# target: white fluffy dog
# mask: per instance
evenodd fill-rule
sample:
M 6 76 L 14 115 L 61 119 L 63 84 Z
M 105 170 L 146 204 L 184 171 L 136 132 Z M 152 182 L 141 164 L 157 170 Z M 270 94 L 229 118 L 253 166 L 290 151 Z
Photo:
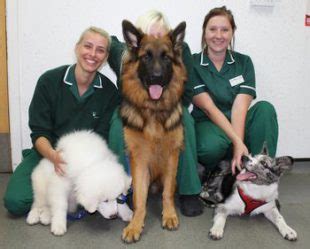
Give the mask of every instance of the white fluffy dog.
M 75 212 L 78 204 L 82 205 L 88 212 L 93 213 L 101 206 L 100 211 L 108 217 L 117 214 L 118 206 L 103 205 L 109 209 L 102 212 L 102 203 L 115 203 L 118 196 L 125 193 L 126 195 L 131 183 L 131 178 L 125 172 L 122 166 L 117 162 L 117 158 L 108 148 L 105 141 L 98 135 L 93 132 L 84 130 L 73 132 L 61 137 L 55 149 L 61 152 L 61 156 L 66 163 L 65 168 L 65 176 L 59 176 L 55 172 L 53 163 L 46 159 L 42 159 L 32 174 L 32 181 L 34 193 L 34 202 L 27 218 L 27 223 L 32 225 L 40 222 L 46 225 L 51 224 L 51 232 L 55 235 L 62 235 L 66 232 L 67 222 L 67 213 Z M 119 215 L 125 220 L 130 220 L 132 215 L 131 210 L 123 203 L 122 211 Z

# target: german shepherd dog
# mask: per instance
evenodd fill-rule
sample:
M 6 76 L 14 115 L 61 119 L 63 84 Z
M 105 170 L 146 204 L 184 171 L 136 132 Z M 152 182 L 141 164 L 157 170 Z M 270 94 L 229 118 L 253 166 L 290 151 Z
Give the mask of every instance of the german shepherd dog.
M 159 38 L 145 34 L 125 19 L 122 24 L 124 38 L 127 45 L 127 53 L 123 60 L 122 79 L 122 93 L 123 99 L 120 110 L 124 126 L 124 135 L 126 147 L 130 161 L 132 179 L 134 216 L 132 220 L 123 231 L 122 238 L 127 243 L 138 241 L 143 229 L 146 212 L 146 205 L 149 187 L 152 182 L 159 181 L 163 187 L 163 196 L 162 227 L 171 230 L 177 229 L 179 222 L 174 203 L 174 195 L 176 187 L 176 178 L 179 154 L 183 147 L 182 106 L 180 102 L 186 78 L 186 71 L 182 59 L 182 45 L 185 34 L 186 23 L 182 22 L 173 30 L 164 36 Z

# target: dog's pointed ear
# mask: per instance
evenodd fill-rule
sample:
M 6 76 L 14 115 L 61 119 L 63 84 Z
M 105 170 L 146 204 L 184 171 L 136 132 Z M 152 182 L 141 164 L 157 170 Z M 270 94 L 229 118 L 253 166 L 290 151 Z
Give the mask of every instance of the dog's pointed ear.
M 266 140 L 263 144 L 263 146 L 262 150 L 260 154 L 267 155 L 268 157 L 269 153 L 267 145 L 267 144 Z
M 173 44 L 174 50 L 177 51 L 181 51 L 185 35 L 186 23 L 187 22 L 181 22 L 174 30 L 170 31 L 170 37 Z
M 125 40 L 129 50 L 135 50 L 139 47 L 141 39 L 142 39 L 143 35 L 143 33 L 136 28 L 132 23 L 126 20 L 123 20 L 122 24 L 123 34 L 124 40 Z
M 283 173 L 285 171 L 291 170 L 293 166 L 294 162 L 294 159 L 292 157 L 288 156 L 281 156 L 283 157 L 278 157 L 275 159 L 276 163 L 275 169 L 279 174 L 279 175 Z

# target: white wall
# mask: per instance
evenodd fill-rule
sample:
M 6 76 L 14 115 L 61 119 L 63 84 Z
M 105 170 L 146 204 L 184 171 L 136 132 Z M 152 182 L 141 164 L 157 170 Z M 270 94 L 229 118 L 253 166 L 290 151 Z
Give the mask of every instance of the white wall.
M 186 20 L 188 25 L 186 39 L 193 52 L 199 52 L 202 21 L 205 15 L 212 7 L 225 5 L 233 11 L 238 28 L 237 27 L 235 50 L 251 55 L 256 69 L 258 96 L 258 100 L 264 99 L 272 102 L 277 109 L 280 128 L 278 155 L 288 154 L 297 157 L 310 157 L 310 134 L 309 129 L 310 117 L 310 93 L 308 86 L 310 82 L 310 27 L 304 27 L 304 19 L 306 11 L 307 0 L 275 0 L 275 7 L 252 7 L 249 0 L 222 1 L 218 0 L 211 1 L 201 0 L 190 1 L 180 0 L 136 0 L 126 1 L 116 0 L 112 1 L 96 0 L 55 0 L 51 1 L 33 0 L 7 0 L 8 57 L 11 137 L 13 168 L 20 162 L 22 149 L 31 146 L 28 124 L 28 107 L 38 78 L 45 70 L 64 64 L 69 64 L 74 62 L 73 48 L 81 31 L 91 25 L 99 26 L 122 39 L 121 32 L 121 21 L 126 18 L 134 22 L 139 15 L 152 8 L 159 9 L 166 14 L 172 26 L 176 25 L 181 21 Z M 110 78 L 115 79 L 112 73 L 107 68 L 103 70 Z

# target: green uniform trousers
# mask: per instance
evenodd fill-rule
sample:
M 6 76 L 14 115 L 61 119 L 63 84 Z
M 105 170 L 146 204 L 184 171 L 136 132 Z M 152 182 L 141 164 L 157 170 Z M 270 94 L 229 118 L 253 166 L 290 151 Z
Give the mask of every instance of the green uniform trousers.
M 180 155 L 179 159 L 179 163 L 177 175 L 177 180 L 178 190 L 179 194 L 188 195 L 199 194 L 201 190 L 201 185 L 197 169 L 197 161 L 196 142 L 194 126 L 194 120 L 185 107 L 183 107 L 183 121 L 184 131 L 185 149 Z M 112 116 L 109 137 L 109 146 L 112 151 L 119 157 L 119 161 L 124 165 L 126 171 L 130 173 L 129 165 L 126 153 L 124 142 L 123 127 L 121 118 L 117 109 Z
M 273 106 L 269 103 L 265 101 L 260 101 L 251 107 L 247 113 L 245 129 L 245 144 L 252 155 L 259 154 L 262 150 L 264 142 L 266 142 L 269 153 L 270 156 L 274 157 L 276 153 L 278 134 L 278 125 L 276 112 Z M 207 171 L 212 171 L 221 160 L 232 158 L 232 144 L 230 140 L 222 130 L 211 121 L 202 121 L 195 124 L 197 141 L 197 147 L 198 161 L 205 166 Z
M 38 164 L 42 157 L 35 149 L 27 149 L 22 151 L 23 157 L 22 161 L 15 170 L 13 174 L 10 178 L 4 197 L 4 205 L 10 213 L 16 216 L 24 215 L 29 212 L 33 201 L 33 193 L 31 179 L 31 175 L 34 169 Z

